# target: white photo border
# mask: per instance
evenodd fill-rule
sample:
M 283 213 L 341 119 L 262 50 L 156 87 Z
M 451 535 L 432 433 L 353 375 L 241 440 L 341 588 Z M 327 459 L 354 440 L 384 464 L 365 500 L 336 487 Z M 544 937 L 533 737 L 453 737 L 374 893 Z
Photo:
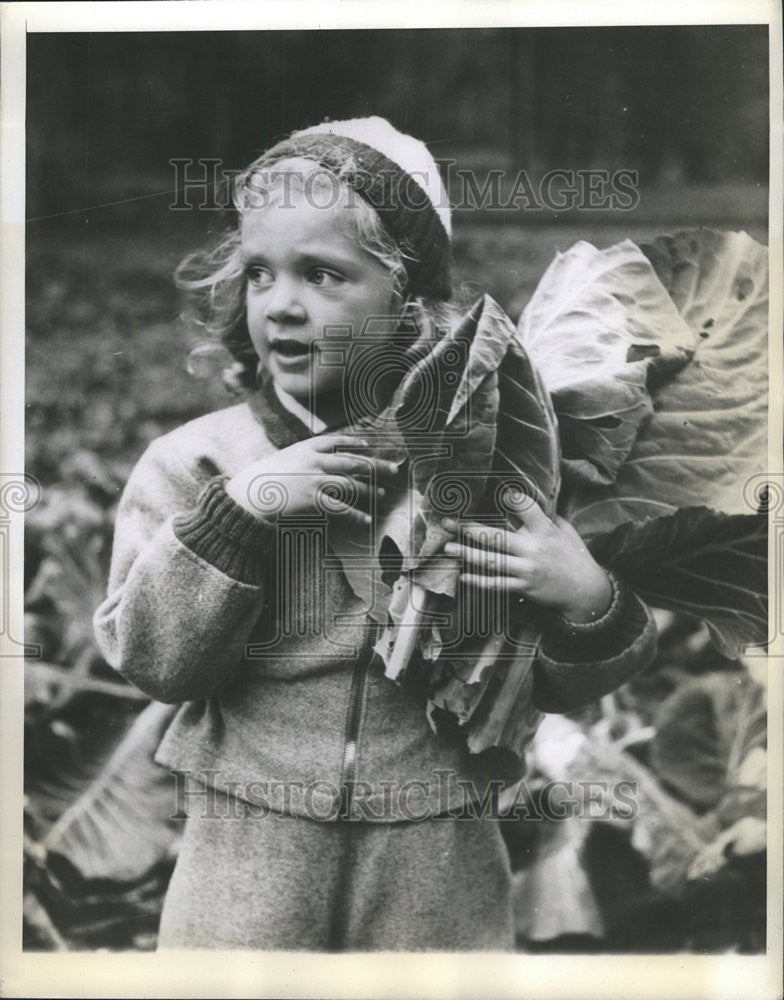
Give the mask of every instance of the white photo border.
M 780 994 L 782 957 L 782 733 L 781 726 L 783 646 L 781 635 L 770 653 L 769 815 L 771 819 L 769 849 L 768 952 L 764 956 L 632 955 L 588 956 L 478 955 L 327 955 L 252 953 L 112 954 L 104 953 L 45 954 L 21 952 L 22 756 L 22 667 L 3 635 L 0 713 L 3 807 L 0 881 L 5 902 L 0 913 L 0 992 L 7 997 L 357 997 L 390 998 L 573 997 L 588 1000 L 663 998 L 771 998 Z M 7 477 L 22 479 L 24 466 L 24 246 L 25 36 L 27 32 L 152 30 L 159 31 L 299 28 L 541 26 L 547 25 L 768 24 L 770 29 L 771 186 L 769 224 L 771 290 L 771 352 L 770 475 L 782 478 L 782 336 L 782 238 L 784 159 L 782 147 L 782 34 L 780 5 L 773 0 L 662 0 L 633 4 L 604 0 L 581 4 L 552 0 L 503 2 L 410 0 L 376 6 L 363 0 L 252 3 L 229 0 L 111 3 L 2 3 L 2 43 L 0 196 L 2 200 L 0 299 L 2 326 L 2 433 L 0 466 Z M 779 523 L 772 526 L 770 555 L 771 607 L 783 605 L 784 527 Z M 13 635 L 22 635 L 21 572 L 4 581 Z M 22 567 L 21 530 L 11 533 L 6 565 Z

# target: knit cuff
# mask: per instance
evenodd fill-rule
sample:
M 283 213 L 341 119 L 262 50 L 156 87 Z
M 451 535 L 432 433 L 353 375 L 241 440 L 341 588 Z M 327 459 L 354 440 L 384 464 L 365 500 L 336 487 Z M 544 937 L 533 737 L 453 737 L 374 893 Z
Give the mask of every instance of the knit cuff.
M 211 480 L 200 496 L 194 509 L 174 517 L 173 527 L 176 537 L 193 552 L 229 577 L 245 584 L 261 586 L 268 569 L 267 555 L 276 529 L 273 523 L 256 517 L 236 503 L 225 491 L 226 475 Z
M 651 611 L 619 581 L 615 581 L 618 599 L 608 613 L 595 623 L 596 629 L 577 630 L 563 619 L 544 633 L 534 668 L 534 705 L 545 712 L 567 712 L 593 701 L 618 688 L 646 667 L 655 656 L 657 647 L 657 630 Z
M 542 650 L 548 658 L 560 662 L 591 662 L 607 660 L 617 655 L 629 646 L 645 627 L 648 615 L 647 610 L 636 597 L 612 572 L 608 572 L 613 592 L 610 608 L 599 618 L 589 623 L 574 623 L 557 614 L 550 619 L 550 627 L 545 630 L 542 643 Z

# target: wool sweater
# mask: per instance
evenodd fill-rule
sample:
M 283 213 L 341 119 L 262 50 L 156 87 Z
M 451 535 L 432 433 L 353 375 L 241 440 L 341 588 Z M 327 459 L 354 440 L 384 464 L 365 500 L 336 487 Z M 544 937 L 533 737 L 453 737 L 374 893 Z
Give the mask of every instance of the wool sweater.
M 329 560 L 328 526 L 301 524 L 298 530 L 312 542 L 298 549 L 297 532 L 283 536 L 274 522 L 253 516 L 229 497 L 222 484 L 248 464 L 312 432 L 270 392 L 258 392 L 247 401 L 198 418 L 152 442 L 131 474 L 118 509 L 108 595 L 95 614 L 95 632 L 106 661 L 153 699 L 181 705 L 157 752 L 158 763 L 194 778 L 197 788 L 213 787 L 258 808 L 327 821 L 340 817 L 377 822 L 413 820 L 455 812 L 522 776 L 522 761 L 499 749 L 471 755 L 457 727 L 434 731 L 425 714 L 427 692 L 420 671 L 411 668 L 403 685 L 385 678 L 379 657 L 372 655 L 368 617 L 335 559 Z M 533 704 L 540 711 L 566 713 L 616 688 L 649 663 L 656 649 L 656 631 L 650 611 L 621 584 L 612 608 L 597 630 L 573 630 L 555 614 L 543 635 L 534 667 Z M 347 765 L 351 773 L 350 805 L 346 814 Z

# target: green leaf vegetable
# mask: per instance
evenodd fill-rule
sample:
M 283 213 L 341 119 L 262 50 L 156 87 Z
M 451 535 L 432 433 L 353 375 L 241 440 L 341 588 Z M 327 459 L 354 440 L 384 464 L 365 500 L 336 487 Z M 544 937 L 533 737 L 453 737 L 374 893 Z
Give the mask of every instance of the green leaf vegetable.
M 171 775 L 154 763 L 153 755 L 176 711 L 172 706 L 152 702 L 139 715 L 99 775 L 88 788 L 60 817 L 42 842 L 54 871 L 58 870 L 58 859 L 64 858 L 81 879 L 87 882 L 109 879 L 119 883 L 134 883 L 171 854 L 181 831 L 182 823 L 174 818 Z
M 538 632 L 523 612 L 517 614 L 513 630 L 481 613 L 474 615 L 477 627 L 469 629 L 464 590 L 459 585 L 460 562 L 440 552 L 450 534 L 441 524 L 442 517 L 476 517 L 490 524 L 516 523 L 518 506 L 532 496 L 552 517 L 560 485 L 560 453 L 556 422 L 548 394 L 517 339 L 514 326 L 491 298 L 480 299 L 457 328 L 433 341 L 424 336 L 410 349 L 415 360 L 382 414 L 358 424 L 356 430 L 373 444 L 376 455 L 401 463 L 402 481 L 391 491 L 387 512 L 363 538 L 339 528 L 330 535 L 330 547 L 342 561 L 351 585 L 383 628 L 375 648 L 385 661 L 386 675 L 398 680 L 416 659 L 433 661 L 429 715 L 432 725 L 445 712 L 453 713 L 466 728 L 469 746 L 475 753 L 500 743 L 522 747 L 534 733 L 540 717 L 530 706 L 531 671 Z M 389 586 L 390 566 L 400 574 Z
M 459 564 L 440 552 L 448 536 L 440 521 L 446 515 L 517 527 L 515 505 L 532 496 L 551 517 L 557 509 L 588 540 L 595 555 L 653 604 L 704 618 L 721 650 L 737 656 L 745 643 L 762 643 L 766 633 L 766 523 L 749 504 L 749 483 L 767 468 L 767 252 L 745 234 L 699 230 L 662 238 L 642 249 L 627 240 L 601 251 L 584 242 L 555 258 L 522 316 L 517 331 L 491 298 L 479 299 L 458 328 L 440 337 L 428 330 L 410 347 L 410 368 L 382 413 L 355 425 L 378 456 L 394 460 L 400 469 L 386 508 L 363 539 L 337 529 L 330 541 L 354 588 L 382 629 L 376 648 L 390 677 L 397 679 L 413 664 L 430 671 L 429 719 L 434 726 L 448 713 L 458 718 L 472 752 L 502 746 L 521 756 L 540 720 L 530 704 L 531 669 L 538 636 L 535 614 L 527 607 L 475 628 L 459 579 Z
M 567 483 L 560 500 L 561 513 L 585 536 L 597 535 L 625 522 L 671 514 L 680 508 L 704 506 L 726 514 L 751 514 L 746 492 L 747 482 L 767 470 L 767 327 L 768 287 L 767 250 L 743 233 L 723 233 L 701 230 L 660 239 L 644 249 L 650 261 L 649 281 L 665 289 L 692 337 L 691 358 L 674 373 L 665 362 L 663 372 L 656 363 L 666 354 L 666 341 L 659 338 L 660 355 L 649 358 L 648 392 L 652 414 L 640 427 L 628 454 L 611 482 L 604 484 Z M 630 352 L 644 346 L 636 333 L 640 324 L 653 328 L 648 301 L 638 297 L 628 303 L 626 322 Z M 584 394 L 583 413 L 588 414 L 609 386 L 604 378 Z M 551 338 L 551 350 L 580 335 L 577 329 L 559 327 Z M 539 365 L 538 345 L 521 324 L 524 344 Z M 564 273 L 561 280 L 569 284 L 569 275 Z M 647 259 L 636 250 L 640 262 Z
M 639 595 L 653 606 L 688 613 L 706 621 L 715 645 L 727 657 L 738 658 L 746 644 L 765 645 L 768 633 L 767 610 L 767 519 L 765 515 L 728 515 L 702 508 L 685 508 L 669 516 L 650 519 L 640 524 L 627 522 L 591 543 L 592 552 L 597 561 L 616 570 Z
M 628 240 L 603 252 L 582 243 L 555 261 L 540 287 L 565 288 L 562 323 L 538 289 L 520 323 L 521 336 L 552 394 L 564 440 L 565 470 L 559 510 L 589 542 L 595 558 L 614 569 L 651 604 L 705 619 L 716 645 L 726 655 L 738 657 L 746 644 L 763 644 L 767 637 L 766 517 L 755 514 L 762 498 L 751 487 L 767 470 L 767 325 L 768 283 L 767 250 L 745 234 L 698 230 L 661 238 L 640 250 Z M 627 402 L 617 388 L 635 384 L 636 413 L 644 412 L 630 444 L 626 429 Z M 609 442 L 620 441 L 627 454 L 613 470 L 607 458 Z M 597 434 L 594 419 L 600 410 L 605 426 Z M 560 371 L 555 360 L 565 354 L 571 361 Z M 585 273 L 596 276 L 584 289 L 579 283 Z M 636 378 L 627 380 L 623 352 Z M 582 457 L 570 460 L 576 441 Z M 609 348 L 605 359 L 598 344 Z

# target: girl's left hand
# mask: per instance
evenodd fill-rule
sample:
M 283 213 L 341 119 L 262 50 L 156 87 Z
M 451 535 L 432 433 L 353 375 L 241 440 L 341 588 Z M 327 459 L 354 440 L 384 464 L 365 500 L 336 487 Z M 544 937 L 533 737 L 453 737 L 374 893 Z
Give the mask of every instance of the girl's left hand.
M 462 558 L 464 565 L 461 582 L 484 590 L 520 594 L 559 612 L 568 620 L 575 623 L 591 622 L 602 616 L 609 608 L 612 598 L 612 585 L 606 573 L 593 558 L 576 530 L 560 516 L 551 521 L 532 500 L 529 507 L 518 513 L 524 524 L 516 531 L 492 527 L 473 521 L 458 521 L 450 517 L 441 521 L 445 528 L 458 534 L 461 542 L 448 542 L 444 547 L 445 554 Z

